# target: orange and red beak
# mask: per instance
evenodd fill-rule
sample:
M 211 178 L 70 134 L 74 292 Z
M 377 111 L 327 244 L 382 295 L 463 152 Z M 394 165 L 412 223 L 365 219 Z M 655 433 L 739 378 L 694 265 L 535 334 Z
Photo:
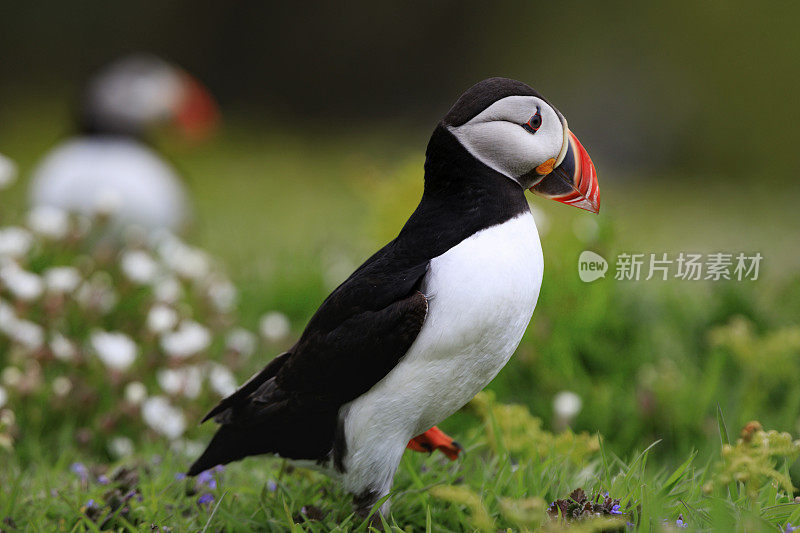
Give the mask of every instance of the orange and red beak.
M 529 189 L 532 193 L 593 212 L 598 213 L 600 205 L 599 189 L 596 170 L 587 152 L 574 134 L 567 130 L 566 153 L 560 163 L 553 167 L 555 160 L 550 160 L 536 169 L 543 177 Z
M 217 105 L 210 93 L 202 84 L 189 74 L 182 72 L 182 94 L 175 115 L 175 119 L 182 132 L 191 140 L 202 140 L 206 138 L 215 130 L 219 120 L 219 113 Z

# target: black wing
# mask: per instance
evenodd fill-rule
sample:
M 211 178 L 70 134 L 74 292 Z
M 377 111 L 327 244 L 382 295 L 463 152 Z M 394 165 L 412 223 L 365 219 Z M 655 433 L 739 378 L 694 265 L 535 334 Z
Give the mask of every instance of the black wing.
M 418 289 L 427 269 L 427 262 L 402 268 L 394 259 L 390 244 L 371 258 L 325 300 L 296 344 L 287 352 L 277 357 L 233 394 L 221 402 L 203 420 L 213 417 L 222 425 L 204 454 L 190 469 L 191 474 L 250 455 L 270 452 L 297 459 L 322 459 L 331 452 L 339 407 L 366 392 L 389 372 L 407 352 L 421 329 L 427 313 L 427 299 Z

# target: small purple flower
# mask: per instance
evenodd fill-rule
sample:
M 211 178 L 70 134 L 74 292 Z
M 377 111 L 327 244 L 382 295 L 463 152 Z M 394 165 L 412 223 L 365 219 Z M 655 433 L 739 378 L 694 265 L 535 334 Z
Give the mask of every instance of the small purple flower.
M 267 488 L 269 492 L 275 492 L 277 489 L 277 483 L 273 480 L 270 479 L 267 483 Z
M 135 497 L 138 501 L 142 501 L 142 497 L 138 492 L 137 490 L 131 490 L 123 496 L 123 501 L 127 501 Z
M 225 466 L 223 465 L 216 465 L 213 469 L 214 472 L 219 473 L 223 472 L 225 470 Z
M 109 478 L 105 475 L 101 474 L 102 475 L 98 476 L 97 481 L 100 485 L 108 485 L 110 482 Z
M 184 480 L 187 477 L 186 474 L 182 472 L 179 472 L 174 475 L 174 479 L 178 481 Z
M 205 493 L 199 497 L 198 502 L 200 505 L 207 506 L 214 502 L 214 497 L 213 495 L 209 493 Z
M 199 484 L 204 485 L 208 487 L 213 490 L 217 488 L 217 483 L 210 469 L 202 472 L 197 476 L 197 480 Z
M 609 512 L 612 514 L 616 515 L 620 515 L 624 514 L 621 510 L 620 505 L 615 503 Z
M 85 482 L 88 478 L 89 473 L 87 468 L 84 464 L 79 462 L 75 462 L 70 465 L 70 471 L 75 474 L 79 476 Z
M 792 526 L 792 524 L 791 523 L 787 523 L 784 530 L 783 529 L 783 533 L 791 533 L 799 529 L 800 529 L 800 526 Z
M 85 507 L 90 509 L 96 507 L 96 503 L 95 503 L 94 499 L 90 499 L 85 505 Z

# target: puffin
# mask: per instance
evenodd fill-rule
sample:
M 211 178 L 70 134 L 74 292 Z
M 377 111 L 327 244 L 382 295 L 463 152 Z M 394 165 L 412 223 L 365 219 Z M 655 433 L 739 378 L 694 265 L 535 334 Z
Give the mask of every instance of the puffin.
M 215 101 L 204 86 L 184 70 L 153 55 L 134 54 L 120 58 L 103 68 L 89 79 L 83 92 L 77 115 L 79 134 L 64 141 L 48 152 L 34 170 L 29 188 L 29 199 L 32 207 L 45 206 L 86 215 L 100 213 L 111 214 L 120 225 L 136 225 L 150 230 L 163 228 L 175 232 L 185 230 L 190 217 L 190 208 L 183 182 L 173 167 L 148 145 L 145 139 L 151 129 L 163 123 L 175 123 L 182 134 L 191 141 L 201 140 L 208 136 L 218 122 L 218 111 Z
M 380 500 L 389 494 L 405 447 L 452 444 L 434 426 L 465 405 L 495 377 L 516 350 L 536 306 L 543 275 L 543 258 L 539 235 L 524 191 L 596 213 L 601 203 L 595 166 L 561 113 L 539 93 L 524 82 L 497 77 L 481 81 L 463 93 L 433 131 L 426 149 L 423 198 L 395 238 L 370 257 L 324 300 L 293 347 L 279 355 L 206 415 L 202 422 L 212 418 L 220 425 L 204 452 L 187 471 L 190 475 L 252 455 L 273 454 L 324 470 L 334 476 L 353 497 L 354 511 L 365 519 Z M 388 497 L 377 511 L 385 515 L 389 509 Z

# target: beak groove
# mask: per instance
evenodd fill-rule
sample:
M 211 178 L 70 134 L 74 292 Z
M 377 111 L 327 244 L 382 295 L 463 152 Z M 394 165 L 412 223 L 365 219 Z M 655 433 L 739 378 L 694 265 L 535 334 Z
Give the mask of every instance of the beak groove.
M 535 194 L 595 213 L 599 213 L 600 201 L 599 189 L 596 170 L 587 152 L 574 134 L 569 130 L 568 148 L 566 155 L 561 163 L 529 189 Z

